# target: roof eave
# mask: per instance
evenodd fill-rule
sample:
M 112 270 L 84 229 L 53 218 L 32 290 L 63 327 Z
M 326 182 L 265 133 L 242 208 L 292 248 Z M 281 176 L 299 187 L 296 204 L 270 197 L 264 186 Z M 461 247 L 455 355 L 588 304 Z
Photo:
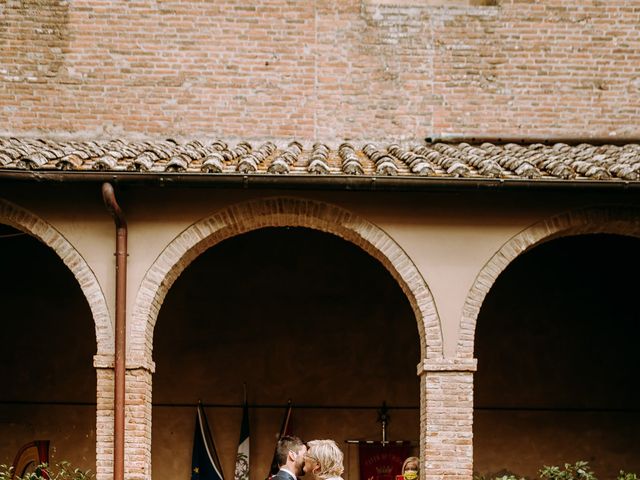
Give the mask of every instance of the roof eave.
M 517 179 L 513 178 L 468 178 L 462 177 L 450 178 L 423 176 L 392 176 L 320 175 L 215 173 L 199 173 L 108 171 L 82 172 L 72 171 L 12 170 L 0 170 L 0 182 L 59 183 L 92 183 L 111 182 L 118 184 L 153 186 L 248 188 L 327 190 L 383 191 L 476 190 L 572 190 L 615 191 L 636 190 L 640 189 L 640 181 L 629 181 L 620 179 L 610 180 Z

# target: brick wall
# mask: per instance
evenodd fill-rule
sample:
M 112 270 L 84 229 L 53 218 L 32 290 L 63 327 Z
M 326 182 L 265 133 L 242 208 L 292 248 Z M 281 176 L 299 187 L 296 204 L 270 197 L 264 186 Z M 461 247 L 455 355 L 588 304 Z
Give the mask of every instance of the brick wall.
M 445 135 L 496 136 L 630 137 L 639 135 L 640 77 L 635 67 L 640 59 L 640 0 L 547 0 L 543 2 L 527 0 L 298 0 L 222 1 L 8 0 L 0 5 L 0 134 L 73 134 L 87 136 L 141 135 L 188 136 L 207 135 L 334 140 L 345 138 L 392 139 Z

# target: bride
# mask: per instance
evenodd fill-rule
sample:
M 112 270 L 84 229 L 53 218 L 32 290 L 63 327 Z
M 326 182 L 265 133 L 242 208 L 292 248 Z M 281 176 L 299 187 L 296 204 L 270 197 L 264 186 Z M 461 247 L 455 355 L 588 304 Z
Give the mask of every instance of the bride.
M 312 474 L 314 480 L 343 480 L 341 476 L 344 470 L 343 463 L 343 454 L 336 444 L 334 440 L 314 440 L 307 443 L 308 449 L 304 457 L 304 471 L 306 475 Z

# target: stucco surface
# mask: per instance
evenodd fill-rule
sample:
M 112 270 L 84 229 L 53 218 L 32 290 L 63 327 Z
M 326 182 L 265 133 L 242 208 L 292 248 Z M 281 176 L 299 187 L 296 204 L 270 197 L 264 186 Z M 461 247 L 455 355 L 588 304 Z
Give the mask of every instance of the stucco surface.
M 118 198 L 129 224 L 129 247 L 127 309 L 132 312 L 138 288 L 146 272 L 170 242 L 193 223 L 238 202 L 281 196 L 321 201 L 336 205 L 351 211 L 381 228 L 407 253 L 431 289 L 442 326 L 445 352 L 449 357 L 455 354 L 458 328 L 465 299 L 476 277 L 486 262 L 512 237 L 529 226 L 544 219 L 572 209 L 628 202 L 629 196 L 612 194 L 573 195 L 569 193 L 549 193 L 542 195 L 483 193 L 434 193 L 397 195 L 392 193 L 365 193 L 295 192 L 183 189 L 149 190 L 126 188 L 118 192 Z M 5 189 L 5 197 L 30 210 L 49 222 L 76 246 L 98 278 L 111 309 L 113 304 L 115 280 L 113 276 L 115 237 L 112 220 L 102 205 L 98 189 L 85 186 L 69 195 L 68 189 L 43 188 L 37 194 L 16 188 Z

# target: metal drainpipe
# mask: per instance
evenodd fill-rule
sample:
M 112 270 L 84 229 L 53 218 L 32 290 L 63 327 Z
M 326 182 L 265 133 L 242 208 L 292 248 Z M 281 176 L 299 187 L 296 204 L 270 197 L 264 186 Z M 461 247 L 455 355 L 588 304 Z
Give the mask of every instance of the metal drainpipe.
M 127 276 L 126 272 L 127 256 L 127 226 L 123 213 L 116 200 L 113 186 L 109 183 L 103 183 L 102 192 L 104 203 L 114 220 L 116 228 L 116 291 L 115 300 L 116 304 L 115 317 L 115 364 L 114 399 L 114 480 L 124 480 L 125 413 L 125 378 L 126 340 L 126 282 Z

